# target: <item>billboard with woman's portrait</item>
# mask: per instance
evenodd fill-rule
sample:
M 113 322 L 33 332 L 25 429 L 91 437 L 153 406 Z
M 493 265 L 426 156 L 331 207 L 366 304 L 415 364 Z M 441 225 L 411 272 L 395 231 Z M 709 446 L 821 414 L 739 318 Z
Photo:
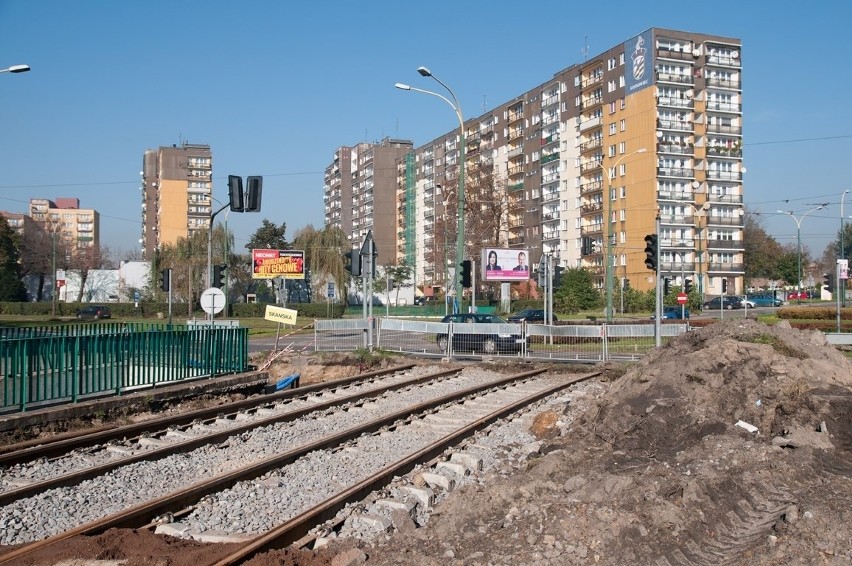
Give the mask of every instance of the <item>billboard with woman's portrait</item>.
M 483 248 L 481 262 L 482 267 L 481 274 L 482 281 L 526 281 L 530 276 L 529 249 Z

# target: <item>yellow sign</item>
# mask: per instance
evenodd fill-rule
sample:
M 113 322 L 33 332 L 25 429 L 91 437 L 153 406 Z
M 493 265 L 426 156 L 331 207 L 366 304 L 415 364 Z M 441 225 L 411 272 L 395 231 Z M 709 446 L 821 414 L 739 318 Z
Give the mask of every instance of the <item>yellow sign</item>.
M 298 311 L 284 308 L 267 305 L 265 312 L 265 319 L 275 322 L 295 325 Z

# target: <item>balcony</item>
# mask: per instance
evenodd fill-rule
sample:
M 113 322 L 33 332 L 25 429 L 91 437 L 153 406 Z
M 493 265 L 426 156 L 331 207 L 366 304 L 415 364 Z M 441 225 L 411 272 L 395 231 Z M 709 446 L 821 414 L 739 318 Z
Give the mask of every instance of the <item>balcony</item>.
M 540 159 L 540 164 L 545 164 L 556 160 L 559 159 L 559 153 L 554 153 L 547 155 L 543 155 Z
M 660 214 L 659 216 L 661 224 L 688 225 L 694 225 L 694 217 L 691 213 L 689 214 Z
M 694 249 L 695 245 L 695 240 L 691 238 L 685 239 L 668 239 L 664 238 L 660 240 L 660 246 L 664 248 L 689 249 Z
M 597 117 L 591 118 L 587 120 L 580 122 L 578 127 L 580 132 L 586 131 L 592 128 L 601 126 L 602 122 L 602 118 L 599 116 Z
M 659 271 L 662 273 L 691 273 L 695 271 L 697 265 L 693 262 L 682 262 L 678 261 L 666 262 L 662 261 L 659 265 Z
M 666 83 L 685 84 L 690 85 L 694 84 L 694 77 L 690 74 L 680 74 L 657 72 L 657 82 Z
M 559 192 L 555 190 L 553 191 L 544 191 L 542 194 L 542 202 L 546 202 L 560 199 L 559 198 Z
M 659 58 L 673 59 L 685 61 L 690 61 L 694 60 L 695 56 L 692 51 L 674 50 L 667 47 L 661 47 L 657 50 L 657 54 Z
M 602 82 L 603 77 L 603 73 L 601 71 L 600 73 L 596 73 L 583 79 L 580 87 L 584 89 L 595 84 Z
M 692 123 L 686 120 L 679 120 L 657 119 L 657 126 L 659 129 L 666 130 L 688 132 L 693 132 L 693 127 Z
M 691 203 L 693 200 L 693 193 L 684 191 L 658 190 L 658 200 L 662 200 L 683 202 L 687 201 Z
M 580 190 L 581 194 L 584 194 L 594 192 L 598 192 L 602 190 L 603 186 L 601 181 L 589 181 L 580 185 Z
M 521 166 L 510 167 L 512 166 L 508 167 L 508 175 L 510 176 L 521 175 L 524 173 L 524 168 Z
M 559 103 L 559 99 L 558 95 L 553 95 L 551 96 L 543 96 L 541 105 L 543 108 L 549 106 Z
M 593 224 L 581 226 L 581 235 L 601 235 L 603 232 L 603 223 L 597 223 Z
M 711 215 L 706 218 L 706 224 L 709 226 L 715 225 L 726 226 L 744 226 L 744 217 L 740 215 L 730 216 L 725 216 Z
M 682 168 L 662 167 L 658 167 L 657 172 L 658 176 L 663 177 L 688 178 L 694 177 L 694 168 Z
M 580 173 L 586 173 L 601 168 L 601 161 L 595 160 L 591 160 L 580 164 Z
M 510 149 L 509 148 L 508 155 L 509 158 L 516 157 L 522 154 L 523 152 L 523 147 L 521 146 L 517 146 L 519 147 L 514 147 Z
M 513 109 L 509 110 L 507 117 L 507 122 L 510 124 L 519 121 L 523 119 L 523 112 L 522 107 L 518 109 Z
M 717 77 L 709 77 L 705 80 L 708 87 L 717 87 L 727 89 L 736 90 L 740 90 L 740 82 L 738 78 L 734 79 L 723 78 Z
M 514 237 L 509 237 L 508 239 L 508 243 L 510 247 L 524 244 L 525 238 L 524 240 L 524 236 L 516 236 Z
M 706 148 L 706 153 L 708 156 L 719 157 L 742 158 L 742 150 L 735 148 L 715 147 L 711 146 Z
M 581 206 L 581 214 L 585 215 L 604 210 L 603 209 L 603 203 L 588 203 L 590 204 L 585 204 Z
M 603 143 L 602 142 L 602 138 L 594 138 L 586 142 L 580 143 L 580 151 L 585 152 L 597 148 L 602 147 Z
M 521 217 L 516 218 L 510 218 L 507 223 L 510 230 L 512 229 L 523 228 L 525 225 L 524 219 Z
M 511 192 L 522 190 L 524 187 L 524 183 L 522 182 L 518 182 L 509 185 L 507 189 Z
M 712 101 L 708 101 L 706 107 L 708 111 L 722 112 L 742 114 L 742 105 L 737 103 L 724 102 L 711 100 Z
M 709 169 L 707 172 L 707 178 L 713 180 L 717 180 L 738 181 L 742 179 L 742 173 L 738 171 L 724 171 Z
M 740 204 L 744 201 L 742 195 L 736 194 L 714 194 L 712 193 L 708 195 L 708 200 L 714 203 L 719 203 Z
M 589 97 L 582 100 L 581 104 L 581 108 L 585 109 L 591 107 L 598 106 L 602 104 L 603 100 L 601 96 L 596 96 L 594 97 Z
M 731 240 L 711 239 L 707 241 L 707 249 L 710 250 L 714 249 L 727 250 L 744 250 L 745 248 L 744 241 L 736 240 Z
M 542 221 L 544 222 L 557 221 L 560 219 L 560 215 L 558 211 L 554 211 L 552 212 L 543 213 L 542 216 Z
M 740 263 L 715 263 L 711 262 L 707 264 L 708 266 L 708 272 L 723 273 L 740 274 L 744 273 L 744 264 Z
M 550 231 L 544 231 L 542 235 L 542 239 L 545 240 L 558 240 L 559 238 L 559 231 L 557 230 L 552 230 Z
M 741 68 L 741 61 L 739 57 L 736 58 L 729 56 L 708 55 L 707 60 L 707 64 L 715 66 L 737 68 Z
M 694 106 L 694 101 L 689 98 L 670 97 L 664 96 L 659 96 L 657 102 L 658 106 L 686 109 L 692 109 Z
M 692 155 L 694 152 L 694 144 L 663 143 L 657 143 L 657 153 L 688 155 Z

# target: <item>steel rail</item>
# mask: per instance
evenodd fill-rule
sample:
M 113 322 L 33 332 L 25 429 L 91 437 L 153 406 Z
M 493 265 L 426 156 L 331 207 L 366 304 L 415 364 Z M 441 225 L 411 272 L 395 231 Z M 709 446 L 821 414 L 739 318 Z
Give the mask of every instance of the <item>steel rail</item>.
M 343 431 L 325 437 L 277 455 L 219 475 L 186 488 L 91 522 L 39 541 L 23 545 L 0 557 L 0 564 L 17 563 L 21 558 L 78 535 L 90 536 L 100 534 L 112 528 L 138 528 L 149 523 L 151 518 L 194 505 L 204 496 L 230 488 L 242 481 L 252 480 L 274 469 L 291 464 L 299 458 L 313 451 L 333 448 L 367 433 L 373 433 L 384 427 L 422 412 L 462 399 L 479 392 L 504 386 L 543 373 L 547 369 L 535 369 L 474 386 L 405 408 Z
M 36 446 L 31 445 L 36 441 L 26 441 L 27 447 L 16 450 L 14 445 L 9 446 L 0 453 L 0 467 L 19 464 L 42 458 L 51 458 L 91 444 L 103 443 L 135 436 L 155 428 L 165 428 L 190 424 L 195 421 L 216 417 L 226 410 L 238 411 L 321 390 L 346 386 L 359 381 L 364 381 L 413 368 L 417 364 L 405 364 L 324 383 L 315 384 L 282 391 L 259 397 L 249 398 L 223 405 L 199 409 L 178 415 L 174 415 L 128 425 L 114 427 L 104 430 L 89 431 L 71 438 L 63 437 L 55 440 L 45 439 Z
M 510 404 L 491 413 L 386 467 L 371 477 L 345 490 L 262 535 L 246 543 L 231 554 L 215 563 L 214 566 L 227 566 L 239 564 L 258 553 L 281 548 L 299 541 L 316 525 L 332 518 L 348 503 L 362 499 L 397 476 L 407 473 L 416 467 L 418 463 L 438 456 L 451 446 L 485 428 L 497 420 L 561 390 L 601 374 L 594 372 L 553 386 Z
M 152 461 L 176 454 L 188 452 L 206 444 L 213 444 L 254 429 L 295 420 L 310 414 L 340 405 L 378 396 L 390 391 L 426 382 L 460 372 L 459 368 L 437 372 L 352 395 L 333 399 L 328 401 L 297 409 L 216 432 L 189 439 L 77 471 L 37 482 L 0 493 L 0 506 L 8 504 L 18 499 L 35 495 L 50 489 L 75 485 L 121 467 L 143 461 Z M 215 419 L 232 417 L 238 413 L 220 414 Z

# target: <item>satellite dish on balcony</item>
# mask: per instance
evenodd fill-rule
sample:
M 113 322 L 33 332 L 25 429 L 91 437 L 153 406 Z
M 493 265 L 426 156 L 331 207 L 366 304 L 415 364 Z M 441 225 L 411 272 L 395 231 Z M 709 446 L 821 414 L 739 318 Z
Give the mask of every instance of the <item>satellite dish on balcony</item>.
M 735 50 L 733 52 L 732 50 L 731 56 L 733 59 L 737 59 L 739 55 L 739 52 Z

